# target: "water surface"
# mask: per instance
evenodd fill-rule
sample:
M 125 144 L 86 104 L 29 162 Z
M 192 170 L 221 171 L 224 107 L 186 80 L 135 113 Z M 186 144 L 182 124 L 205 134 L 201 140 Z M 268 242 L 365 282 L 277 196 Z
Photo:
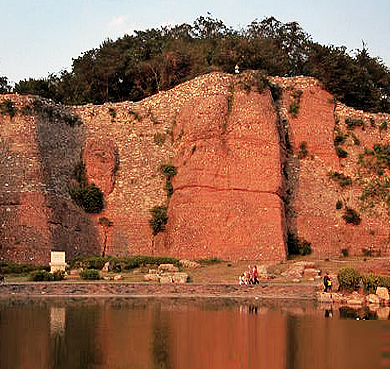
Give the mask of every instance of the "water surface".
M 80 298 L 72 299 L 0 299 L 0 369 L 76 368 L 189 369 L 236 369 L 240 368 L 275 369 L 331 369 L 369 369 L 390 368 L 390 322 L 377 317 L 387 318 L 388 311 L 380 314 L 364 311 L 317 306 L 311 303 L 265 302 L 240 302 L 227 300 L 187 299 L 164 300 L 146 299 L 105 298 L 93 299 Z

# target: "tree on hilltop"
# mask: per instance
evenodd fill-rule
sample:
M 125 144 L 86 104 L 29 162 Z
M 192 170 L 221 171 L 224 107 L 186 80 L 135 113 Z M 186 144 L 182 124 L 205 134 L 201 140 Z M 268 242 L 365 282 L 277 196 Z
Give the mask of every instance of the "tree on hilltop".
M 38 94 L 69 104 L 116 102 L 128 100 L 137 101 L 202 74 L 215 70 L 233 73 L 235 64 L 239 64 L 241 70 L 249 69 L 260 70 L 269 75 L 294 76 L 301 74 L 318 78 L 329 92 L 342 102 L 356 108 L 372 111 L 390 112 L 390 72 L 380 59 L 371 57 L 365 45 L 352 55 L 346 51 L 346 47 L 324 46 L 313 41 L 297 22 L 282 23 L 273 17 L 253 21 L 249 26 L 240 30 L 235 30 L 226 26 L 222 21 L 214 18 L 209 13 L 196 19 L 192 25 L 186 23 L 169 27 L 165 26 L 158 29 L 149 29 L 119 38 L 115 41 L 106 40 L 98 48 L 87 51 L 73 61 L 71 72 L 63 71 L 57 76 L 52 75 L 45 79 L 21 81 L 14 87 L 17 92 Z

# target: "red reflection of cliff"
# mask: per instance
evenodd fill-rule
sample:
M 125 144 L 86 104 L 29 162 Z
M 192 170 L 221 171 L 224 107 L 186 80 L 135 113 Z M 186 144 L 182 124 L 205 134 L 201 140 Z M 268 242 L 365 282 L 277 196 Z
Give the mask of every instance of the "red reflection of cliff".
M 102 313 L 103 324 L 97 333 L 104 341 L 104 365 L 108 368 L 125 367 L 131 363 L 132 368 L 200 369 L 216 369 L 221 368 L 226 369 L 249 368 L 264 369 L 268 368 L 279 369 L 286 369 L 286 318 L 279 312 L 270 312 L 264 313 L 260 310 L 256 311 L 251 309 L 247 306 L 241 308 L 237 307 L 230 310 L 205 310 L 188 306 L 183 307 L 179 310 L 156 306 L 152 308 L 130 311 L 108 310 Z

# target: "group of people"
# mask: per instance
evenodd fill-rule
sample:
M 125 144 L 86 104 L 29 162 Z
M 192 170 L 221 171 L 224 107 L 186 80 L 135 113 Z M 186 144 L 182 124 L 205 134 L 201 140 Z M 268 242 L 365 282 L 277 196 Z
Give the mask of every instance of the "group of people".
M 252 270 L 250 264 L 248 267 L 248 271 L 243 273 L 239 278 L 239 285 L 246 285 L 253 284 L 257 284 L 259 283 L 257 266 L 255 265 Z

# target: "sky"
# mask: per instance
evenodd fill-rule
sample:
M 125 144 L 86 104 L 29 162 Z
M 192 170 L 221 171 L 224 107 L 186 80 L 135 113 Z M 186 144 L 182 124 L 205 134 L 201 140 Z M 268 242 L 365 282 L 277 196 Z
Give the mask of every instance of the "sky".
M 44 78 L 53 73 L 58 73 L 64 70 L 71 70 L 72 60 L 89 50 L 98 47 L 108 38 L 115 40 L 125 34 L 131 34 L 135 30 L 143 30 L 184 23 L 192 24 L 197 18 L 211 13 L 212 17 L 223 21 L 226 26 L 238 29 L 245 27 L 255 20 L 260 21 L 267 17 L 272 16 L 284 23 L 295 21 L 311 36 L 313 41 L 326 45 L 345 46 L 349 52 L 362 48 L 364 42 L 371 56 L 380 58 L 390 68 L 390 0 L 293 0 L 137 0 L 0 0 L 1 31 L 0 36 L 0 76 L 6 76 L 11 83 L 30 78 Z

